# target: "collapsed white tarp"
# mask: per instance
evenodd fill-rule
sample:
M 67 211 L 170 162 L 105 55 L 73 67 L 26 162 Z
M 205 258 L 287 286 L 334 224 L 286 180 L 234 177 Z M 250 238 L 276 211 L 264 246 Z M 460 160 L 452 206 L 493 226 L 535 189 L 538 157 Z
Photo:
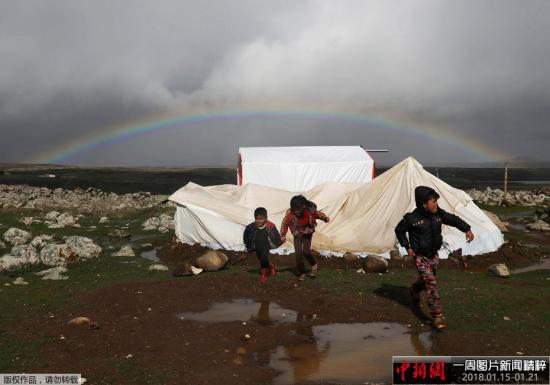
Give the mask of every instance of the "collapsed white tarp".
M 414 158 L 407 158 L 369 183 L 340 183 L 328 182 L 303 193 L 307 198 L 315 202 L 332 220 L 327 224 L 320 222 L 313 240 L 313 248 L 326 254 L 340 255 L 348 251 L 363 255 L 370 253 L 387 256 L 396 244 L 394 229 L 405 213 L 415 208 L 414 189 L 420 185 L 430 186 L 440 194 L 439 204 L 444 209 L 459 216 L 471 225 L 476 238 L 473 242 L 467 244 L 464 234 L 455 228 L 443 226 L 444 247 L 439 254 L 445 259 L 450 251 L 462 248 L 464 255 L 475 255 L 496 250 L 503 242 L 503 234 L 464 191 L 452 187 L 428 172 Z M 226 185 L 203 187 L 190 182 L 171 196 L 170 200 L 178 204 L 175 220 L 176 224 L 176 234 L 183 243 L 199 243 L 209 247 L 236 250 L 244 250 L 242 238 L 244 226 L 253 221 L 253 210 L 259 206 L 266 207 L 271 221 L 279 227 L 293 193 L 288 191 L 250 184 L 243 186 Z M 292 236 L 288 234 L 287 242 L 276 253 L 292 253 Z
M 251 147 L 239 149 L 239 165 L 237 171 L 237 185 L 254 184 L 297 192 L 306 191 L 325 182 L 367 182 L 373 179 L 374 171 L 374 161 L 366 151 L 361 146 L 307 146 L 303 147 Z

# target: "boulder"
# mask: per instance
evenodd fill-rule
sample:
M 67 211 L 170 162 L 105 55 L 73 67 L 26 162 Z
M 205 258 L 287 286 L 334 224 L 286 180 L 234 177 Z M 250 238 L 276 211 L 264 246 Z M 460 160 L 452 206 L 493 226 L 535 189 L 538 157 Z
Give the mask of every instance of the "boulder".
M 64 228 L 64 226 L 60 224 L 56 223 L 50 223 L 48 226 L 49 229 L 57 229 Z
M 44 246 L 40 253 L 40 259 L 43 264 L 47 266 L 63 266 L 69 263 L 98 257 L 102 251 L 101 247 L 96 244 L 89 238 L 78 236 L 67 237 L 64 244 L 48 244 Z
M 75 225 L 77 223 L 76 222 L 73 216 L 66 213 L 64 213 L 57 216 L 56 221 L 57 221 L 57 225 L 62 227 Z
M 38 254 L 36 250 L 33 246 L 29 244 L 30 245 L 22 245 L 14 246 L 11 251 L 11 255 L 20 257 L 25 259 L 26 261 L 25 265 L 30 265 L 35 264 L 39 262 Z
M 366 272 L 383 273 L 387 272 L 388 268 L 388 261 L 384 258 L 379 255 L 369 255 L 363 260 L 362 265 L 363 268 Z
M 36 275 L 41 276 L 42 276 L 42 280 L 65 280 L 69 278 L 68 276 L 61 275 L 63 274 L 61 273 L 66 273 L 68 271 L 66 267 L 62 266 L 58 266 L 35 273 Z
M 170 215 L 166 214 L 161 214 L 158 219 L 159 219 L 159 227 L 163 227 L 169 230 L 173 230 L 175 229 L 174 220 Z
M 34 221 L 33 217 L 24 217 L 19 220 L 19 222 L 20 222 L 27 226 L 32 224 L 35 220 Z
M 390 259 L 395 260 L 401 261 L 403 260 L 403 256 L 402 256 L 400 251 L 397 249 L 392 249 L 389 254 L 390 254 Z
M 17 285 L 28 285 L 28 282 L 25 281 L 23 277 L 17 277 L 12 283 L 12 284 Z
M 69 324 L 77 325 L 81 325 L 88 324 L 92 321 L 87 317 L 79 316 L 81 317 L 76 317 L 68 321 Z
M 159 218 L 155 217 L 150 217 L 152 218 L 147 219 L 142 225 L 143 230 L 148 231 L 157 229 L 160 225 L 160 221 Z
M 51 211 L 47 213 L 44 218 L 47 220 L 52 221 L 56 221 L 57 217 L 61 214 L 59 212 L 55 211 Z
M 68 248 L 66 244 L 46 244 L 42 249 L 40 253 L 40 259 L 41 263 L 47 266 L 61 266 L 65 265 L 70 258 L 72 260 L 76 258 L 76 256 L 72 255 Z
M 34 247 L 38 249 L 43 247 L 46 244 L 45 241 L 50 241 L 52 240 L 52 236 L 48 235 L 41 235 L 33 238 L 30 244 Z
M 221 269 L 225 267 L 229 260 L 227 256 L 222 252 L 218 250 L 208 250 L 201 256 L 196 259 L 195 264 L 198 267 L 206 271 L 216 271 Z
M 125 229 L 114 229 L 107 234 L 112 237 L 123 238 L 129 238 L 131 235 L 129 231 Z
M 358 260 L 358 256 L 352 253 L 348 252 L 346 252 L 343 256 L 344 260 L 347 262 L 353 262 Z
M 489 211 L 483 210 L 482 210 L 495 225 L 503 232 L 507 232 L 509 223 L 501 220 L 498 216 L 498 215 Z
M 31 240 L 32 236 L 30 232 L 16 228 L 10 228 L 5 232 L 3 237 L 5 241 L 9 242 L 13 246 L 21 245 L 27 243 Z
M 165 233 L 169 232 L 169 229 L 165 227 L 161 227 L 163 226 L 159 227 L 158 226 L 158 231 L 161 233 Z
M 28 264 L 26 259 L 21 256 L 17 256 L 9 255 L 10 254 L 0 257 L 0 271 L 11 271 L 20 269 L 24 267 Z
M 539 218 L 539 220 L 533 223 L 531 223 L 525 226 L 528 228 L 528 229 L 538 231 L 550 231 L 550 224 L 549 224 L 543 220 L 540 220 Z
M 153 264 L 149 266 L 149 270 L 152 271 L 165 271 L 169 270 L 168 267 L 162 264 Z
M 489 266 L 488 271 L 489 274 L 499 277 L 508 277 L 510 276 L 510 272 L 508 268 L 505 264 L 501 263 L 497 263 L 499 264 L 494 264 Z
M 135 256 L 135 253 L 132 248 L 131 245 L 124 245 L 119 251 L 111 254 L 112 256 L 119 257 L 131 257 Z
M 110 222 L 109 218 L 104 216 L 99 219 L 99 224 L 105 224 Z
M 65 243 L 70 251 L 76 254 L 79 260 L 85 260 L 98 257 L 102 251 L 101 247 L 92 240 L 86 237 L 78 236 L 71 236 L 66 238 Z

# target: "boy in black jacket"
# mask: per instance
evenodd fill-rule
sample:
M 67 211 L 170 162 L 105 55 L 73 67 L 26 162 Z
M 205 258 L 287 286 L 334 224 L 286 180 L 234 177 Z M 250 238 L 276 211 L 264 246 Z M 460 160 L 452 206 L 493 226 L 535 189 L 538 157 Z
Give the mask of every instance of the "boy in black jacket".
M 473 240 L 474 236 L 470 229 L 470 225 L 458 217 L 438 207 L 439 194 L 432 188 L 424 186 L 420 186 L 415 189 L 415 197 L 417 208 L 412 212 L 405 215 L 394 230 L 401 246 L 407 249 L 408 255 L 414 258 L 419 274 L 417 281 L 409 289 L 414 309 L 420 309 L 420 291 L 427 290 L 428 303 L 434 322 L 434 326 L 438 329 L 443 329 L 445 325 L 442 319 L 440 299 L 437 289 L 435 276 L 438 262 L 438 252 L 443 242 L 441 232 L 443 224 L 455 227 L 465 233 L 468 242 Z M 408 240 L 406 234 L 408 232 Z
M 282 243 L 280 235 L 275 225 L 267 219 L 267 211 L 264 207 L 259 207 L 254 211 L 255 222 L 250 223 L 245 229 L 243 236 L 243 238 L 246 248 L 249 253 L 255 253 L 260 262 L 261 282 L 264 285 L 267 281 L 267 274 L 269 269 L 271 276 L 276 276 L 276 270 L 274 264 L 270 262 L 269 257 L 270 249 L 279 247 Z

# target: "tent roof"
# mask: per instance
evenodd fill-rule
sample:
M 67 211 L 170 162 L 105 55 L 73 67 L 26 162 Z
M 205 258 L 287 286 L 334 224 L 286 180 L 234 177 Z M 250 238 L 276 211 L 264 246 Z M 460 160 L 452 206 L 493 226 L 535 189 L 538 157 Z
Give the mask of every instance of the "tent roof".
M 326 163 L 349 162 L 373 162 L 373 160 L 367 152 L 360 146 L 297 146 L 293 147 L 242 147 L 238 150 L 243 163 L 251 162 L 256 163 Z

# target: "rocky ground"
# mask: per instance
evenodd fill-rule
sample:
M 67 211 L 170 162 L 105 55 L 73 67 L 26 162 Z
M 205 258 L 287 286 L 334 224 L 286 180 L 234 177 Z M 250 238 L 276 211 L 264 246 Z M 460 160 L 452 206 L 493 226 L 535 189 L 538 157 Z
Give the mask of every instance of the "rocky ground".
M 545 354 L 550 346 L 547 331 L 550 274 L 545 270 L 516 274 L 513 269 L 536 264 L 550 256 L 550 193 L 546 191 L 513 191 L 506 199 L 500 190 L 469 190 L 470 194 L 504 232 L 508 243 L 496 252 L 474 257 L 455 254 L 441 263 L 441 278 L 445 312 L 450 328 L 443 333 L 433 333 L 425 313 L 413 314 L 409 309 L 407 287 L 416 275 L 412 262 L 393 251 L 389 262 L 372 256 L 363 260 L 349 253 L 342 258 L 324 258 L 319 255 L 321 270 L 318 278 L 299 285 L 295 283 L 293 255 L 274 257 L 281 272 L 264 287 L 259 284 L 257 260 L 238 252 L 212 252 L 198 245 L 183 245 L 174 238 L 173 206 L 161 203 L 168 197 L 146 193 L 124 194 L 106 193 L 96 189 L 68 190 L 0 185 L 0 372 L 82 372 L 91 384 L 274 383 L 280 373 L 272 367 L 273 354 L 283 347 L 296 373 L 304 373 L 299 351 L 313 339 L 311 330 L 320 325 L 385 322 L 408 326 L 412 340 L 420 333 L 428 333 L 429 346 L 418 354 Z M 259 322 L 259 317 L 241 322 L 198 322 L 178 319 L 176 315 L 183 311 L 205 311 L 213 304 L 243 298 L 262 303 L 278 304 L 301 315 L 299 323 Z M 319 367 L 326 353 L 317 348 L 311 353 L 317 361 L 304 364 Z M 310 384 L 307 376 L 294 379 Z

